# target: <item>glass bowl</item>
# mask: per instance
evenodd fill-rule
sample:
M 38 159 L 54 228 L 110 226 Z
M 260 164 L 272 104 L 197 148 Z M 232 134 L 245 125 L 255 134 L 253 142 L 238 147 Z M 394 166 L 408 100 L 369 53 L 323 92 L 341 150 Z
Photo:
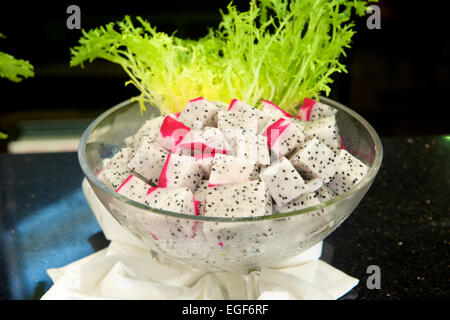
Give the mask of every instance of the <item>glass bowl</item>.
M 125 139 L 136 132 L 145 121 L 161 114 L 155 106 L 147 106 L 147 109 L 141 116 L 138 103 L 127 100 L 103 113 L 89 125 L 82 136 L 78 151 L 79 162 L 87 180 L 100 201 L 111 215 L 127 230 L 143 241 L 153 253 L 163 254 L 196 268 L 209 271 L 237 271 L 247 273 L 286 260 L 303 252 L 320 242 L 332 232 L 349 216 L 365 195 L 372 183 L 381 165 L 383 152 L 380 138 L 370 124 L 354 111 L 330 99 L 320 97 L 321 101 L 337 109 L 337 120 L 344 146 L 347 150 L 369 166 L 369 172 L 362 181 L 347 192 L 319 205 L 291 212 L 251 218 L 222 218 L 188 215 L 156 209 L 126 198 L 110 189 L 97 178 L 96 174 L 102 169 L 104 160 L 110 158 L 122 148 L 126 146 Z M 191 225 L 196 231 L 196 237 L 190 238 L 167 232 L 169 225 Z M 212 225 L 223 229 L 228 236 L 224 239 L 211 239 L 202 232 Z

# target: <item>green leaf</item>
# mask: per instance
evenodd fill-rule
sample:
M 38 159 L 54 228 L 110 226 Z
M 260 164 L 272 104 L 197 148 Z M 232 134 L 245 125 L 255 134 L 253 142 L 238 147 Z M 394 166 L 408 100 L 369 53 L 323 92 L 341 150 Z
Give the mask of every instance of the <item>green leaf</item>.
M 305 97 L 316 97 L 320 94 L 329 94 L 333 75 L 338 72 L 348 72 L 341 60 L 350 46 L 354 34 L 352 18 L 353 13 L 364 14 L 368 1 L 356 0 L 252 0 L 248 11 L 241 12 L 230 2 L 225 13 L 221 12 L 222 20 L 217 29 L 210 29 L 206 36 L 195 40 L 183 39 L 157 31 L 150 23 L 139 17 L 136 24 L 128 15 L 121 21 L 83 32 L 79 45 L 71 49 L 71 66 L 80 66 L 99 58 L 121 65 L 130 78 L 127 83 L 133 84 L 141 93 L 137 99 L 143 107 L 145 101 L 157 106 L 165 113 L 181 111 L 190 99 L 200 96 L 213 100 L 228 102 L 235 97 L 257 107 L 262 99 L 269 99 L 292 113 L 296 113 L 299 106 Z
M 13 56 L 3 52 L 0 52 L 0 77 L 9 79 L 14 82 L 19 82 L 23 80 L 23 78 L 33 77 L 34 73 L 33 66 L 28 61 L 14 58 Z M 2 34 L 0 33 L 0 38 L 7 38 Z
M 8 135 L 1 132 L 0 133 L 0 139 L 5 139 L 9 136 Z

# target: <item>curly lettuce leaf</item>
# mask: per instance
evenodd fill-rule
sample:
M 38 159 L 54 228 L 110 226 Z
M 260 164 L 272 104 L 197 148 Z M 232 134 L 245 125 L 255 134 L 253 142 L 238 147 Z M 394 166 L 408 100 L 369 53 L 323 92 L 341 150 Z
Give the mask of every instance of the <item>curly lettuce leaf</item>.
M 17 59 L 10 55 L 0 51 L 0 77 L 9 79 L 11 81 L 15 82 L 19 82 L 26 78 L 34 76 L 33 66 L 27 60 Z M 0 38 L 7 38 L 2 34 L 0 33 Z
M 145 101 L 157 106 L 165 113 L 181 111 L 192 97 L 203 96 L 209 99 L 228 102 L 235 97 L 257 107 L 262 99 L 269 99 L 294 114 L 305 97 L 316 97 L 320 94 L 329 95 L 332 75 L 338 72 L 347 72 L 345 65 L 340 62 L 351 42 L 354 24 L 351 20 L 353 13 L 364 15 L 368 1 L 358 0 L 252 0 L 248 11 L 241 12 L 230 2 L 225 13 L 221 11 L 222 20 L 217 29 L 210 29 L 205 37 L 195 40 L 182 39 L 158 31 L 146 21 L 137 16 L 138 26 L 127 16 L 121 21 L 83 32 L 79 45 L 71 49 L 71 66 L 80 66 L 99 58 L 121 65 L 130 78 L 127 84 L 133 84 L 141 93 L 138 98 L 143 111 Z
M 17 59 L 10 55 L 0 51 L 0 77 L 6 78 L 14 82 L 20 82 L 24 78 L 35 76 L 34 75 L 33 67 L 28 61 Z M 0 139 L 6 139 L 9 135 L 0 132 Z M 1 32 L 0 34 L 0 38 L 6 38 Z

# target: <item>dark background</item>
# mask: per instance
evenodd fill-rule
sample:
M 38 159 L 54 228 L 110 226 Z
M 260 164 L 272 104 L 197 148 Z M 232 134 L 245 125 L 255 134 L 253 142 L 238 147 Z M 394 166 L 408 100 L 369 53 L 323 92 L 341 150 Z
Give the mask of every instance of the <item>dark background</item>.
M 98 60 L 82 69 L 69 67 L 70 56 L 69 48 L 77 44 L 82 31 L 66 29 L 66 20 L 69 15 L 65 11 L 70 4 L 78 4 L 81 9 L 81 27 L 87 29 L 122 19 L 125 14 L 139 15 L 147 19 L 162 31 L 171 32 L 178 29 L 178 35 L 194 38 L 204 35 L 208 27 L 217 25 L 220 19 L 219 8 L 224 9 L 229 1 L 136 1 L 129 0 L 120 2 L 94 1 L 61 1 L 54 3 L 39 1 L 27 3 L 22 1 L 4 2 L 0 5 L 0 32 L 7 36 L 7 40 L 0 40 L 0 50 L 31 62 L 35 68 L 35 76 L 16 84 L 0 78 L 0 131 L 9 132 L 9 142 L 21 135 L 21 123 L 28 120 L 49 119 L 91 119 L 112 106 L 139 93 L 133 86 L 125 87 L 126 76 L 119 66 Z M 357 33 L 347 57 L 342 60 L 348 65 L 349 73 L 336 75 L 331 97 L 353 108 L 367 119 L 372 124 L 382 137 L 445 134 L 450 132 L 446 115 L 447 95 L 450 90 L 449 63 L 450 43 L 447 31 L 447 13 L 434 2 L 388 1 L 381 0 L 378 4 L 381 9 L 381 30 L 369 30 L 366 26 L 367 16 L 355 20 Z M 249 1 L 234 1 L 240 9 L 245 10 Z M 0 151 L 5 151 L 7 141 L 0 141 Z

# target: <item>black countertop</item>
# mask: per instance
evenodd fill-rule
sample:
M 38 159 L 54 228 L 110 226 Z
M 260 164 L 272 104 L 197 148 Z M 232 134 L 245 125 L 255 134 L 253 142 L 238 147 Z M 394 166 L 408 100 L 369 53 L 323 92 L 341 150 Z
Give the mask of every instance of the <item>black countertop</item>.
M 325 239 L 322 259 L 351 276 L 358 278 L 361 282 L 342 299 L 446 299 L 450 297 L 449 276 L 449 252 L 448 231 L 450 204 L 449 198 L 450 182 L 450 136 L 435 136 L 431 137 L 391 138 L 383 139 L 384 153 L 383 164 L 375 181 L 363 200 L 348 219 L 333 233 Z M 61 267 L 88 255 L 103 247 L 107 244 L 81 190 L 82 173 L 75 153 L 60 153 L 56 154 L 0 155 L 0 299 L 38 299 L 52 284 L 45 269 Z M 367 280 L 372 273 L 368 271 L 368 266 L 379 266 L 381 277 L 381 289 L 368 289 Z

